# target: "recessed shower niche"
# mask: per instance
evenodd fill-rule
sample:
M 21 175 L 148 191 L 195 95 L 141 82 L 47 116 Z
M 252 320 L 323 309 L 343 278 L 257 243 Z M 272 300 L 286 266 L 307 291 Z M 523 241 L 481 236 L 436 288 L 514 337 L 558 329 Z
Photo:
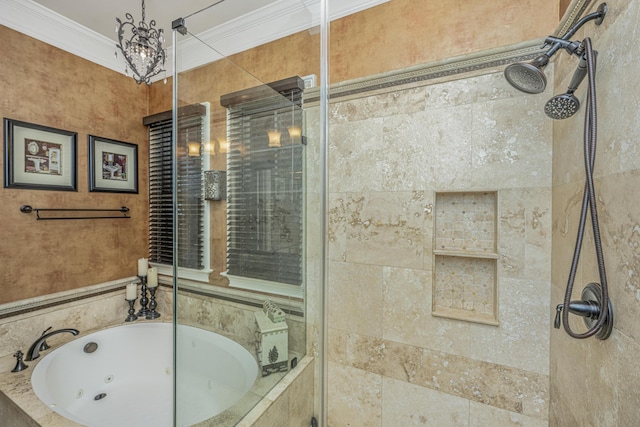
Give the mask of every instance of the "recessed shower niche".
M 432 315 L 493 325 L 498 325 L 497 290 L 497 220 L 498 216 L 497 207 L 498 192 L 443 192 L 435 194 L 434 270 Z

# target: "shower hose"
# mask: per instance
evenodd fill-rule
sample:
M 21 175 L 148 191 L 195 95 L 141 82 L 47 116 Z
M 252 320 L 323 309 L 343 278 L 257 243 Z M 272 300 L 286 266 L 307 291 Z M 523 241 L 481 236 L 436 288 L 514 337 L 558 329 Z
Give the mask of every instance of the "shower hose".
M 564 307 L 562 315 L 562 321 L 564 329 L 569 336 L 580 339 L 591 337 L 601 329 L 608 317 L 609 301 L 608 289 L 603 252 L 601 242 L 593 178 L 593 170 L 595 162 L 597 137 L 597 116 L 595 70 L 596 70 L 595 57 L 590 38 L 586 38 L 582 41 L 586 56 L 588 85 L 584 127 L 584 160 L 586 177 L 577 236 L 564 299 Z M 602 294 L 599 317 L 593 326 L 583 333 L 577 333 L 572 330 L 569 321 L 569 307 L 579 261 L 588 212 L 591 217 L 594 243 Z

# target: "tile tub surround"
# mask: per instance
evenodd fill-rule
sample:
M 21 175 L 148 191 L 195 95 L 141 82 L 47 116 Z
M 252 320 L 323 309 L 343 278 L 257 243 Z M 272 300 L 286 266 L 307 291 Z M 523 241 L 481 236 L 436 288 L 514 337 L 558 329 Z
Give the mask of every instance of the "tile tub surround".
M 541 427 L 548 425 L 551 234 L 551 149 L 552 123 L 544 117 L 543 106 L 552 93 L 550 88 L 539 96 L 524 95 L 513 90 L 503 78 L 503 66 L 335 99 L 330 105 L 329 163 L 328 374 L 328 421 L 330 426 L 356 425 L 391 426 L 394 419 L 405 419 L 407 424 L 437 425 L 434 413 L 442 426 L 486 425 L 488 419 L 495 427 L 522 425 Z M 436 192 L 497 192 L 496 256 L 498 327 L 432 316 L 434 269 L 434 212 Z
M 15 365 L 14 353 L 18 349 L 26 350 L 33 340 L 37 338 L 46 327 L 76 327 L 84 335 L 103 328 L 123 324 L 128 308 L 124 300 L 124 287 L 130 278 L 59 294 L 47 299 L 60 300 L 83 291 L 101 294 L 92 297 L 0 319 L 0 338 L 2 353 L 0 357 L 0 414 L 10 414 L 16 427 L 36 425 L 47 427 L 69 427 L 79 425 L 62 417 L 48 408 L 31 391 L 30 376 L 39 360 L 26 362 L 29 367 L 24 371 L 17 373 L 10 372 Z M 281 420 L 298 420 L 292 426 L 301 425 L 300 419 L 311 419 L 313 411 L 313 358 L 299 357 L 298 368 L 285 374 L 260 377 L 245 399 L 213 419 L 200 423 L 198 427 L 213 425 L 234 425 L 245 416 L 259 425 L 274 417 Z M 241 319 L 250 319 L 255 322 L 253 315 L 254 307 L 248 309 L 237 303 L 218 302 L 218 306 L 209 304 L 202 296 L 193 297 L 188 294 L 181 297 L 185 318 L 192 316 L 194 325 L 208 329 L 237 340 L 242 334 L 246 336 L 238 341 L 253 352 L 254 329 Z M 170 288 L 162 285 L 157 293 L 158 309 L 163 316 L 156 321 L 171 322 L 172 293 Z M 76 337 L 64 333 L 50 338 L 50 344 L 55 348 Z M 293 342 L 294 349 L 304 346 L 304 342 Z M 304 321 L 299 327 L 294 321 L 289 323 L 294 328 L 304 328 Z M 197 321 L 210 321 L 217 318 L 220 321 L 203 324 Z M 43 303 L 46 297 L 40 297 L 37 302 Z M 187 313 L 188 307 L 199 307 Z M 207 310 L 213 317 L 203 316 Z

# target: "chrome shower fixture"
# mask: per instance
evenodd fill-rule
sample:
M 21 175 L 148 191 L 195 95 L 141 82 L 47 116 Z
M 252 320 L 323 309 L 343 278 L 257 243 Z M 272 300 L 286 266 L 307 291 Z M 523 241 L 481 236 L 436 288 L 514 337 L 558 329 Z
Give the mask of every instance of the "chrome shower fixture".
M 504 74 L 507 81 L 515 88 L 525 93 L 536 94 L 543 92 L 546 87 L 546 77 L 543 71 L 550 59 L 559 49 L 564 48 L 570 54 L 575 54 L 582 57 L 582 50 L 581 43 L 568 40 L 587 22 L 593 19 L 596 25 L 600 25 L 605 17 L 607 9 L 606 3 L 603 3 L 598 6 L 597 11 L 587 15 L 581 19 L 560 38 L 551 36 L 546 38 L 543 48 L 550 45 L 551 46 L 548 51 L 538 56 L 529 62 L 521 62 L 511 64 L 505 68 Z

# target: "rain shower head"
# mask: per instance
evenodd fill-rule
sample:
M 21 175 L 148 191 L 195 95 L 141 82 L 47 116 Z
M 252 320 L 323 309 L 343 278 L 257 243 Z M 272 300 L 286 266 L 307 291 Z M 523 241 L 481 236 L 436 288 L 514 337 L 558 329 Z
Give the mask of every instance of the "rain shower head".
M 545 40 L 545 46 L 551 46 L 545 53 L 538 56 L 530 62 L 523 62 L 511 64 L 505 68 L 504 75 L 507 81 L 515 88 L 523 92 L 531 94 L 537 94 L 543 92 L 546 87 L 546 77 L 543 71 L 552 56 L 560 49 L 564 49 L 571 55 L 575 54 L 580 56 L 582 52 L 579 52 L 580 44 L 569 40 L 586 22 L 593 20 L 597 26 L 602 23 L 607 11 L 607 7 L 606 3 L 602 3 L 598 7 L 596 11 L 582 18 L 567 31 L 561 38 L 552 36 L 548 36 Z
M 537 57 L 530 62 L 523 62 L 511 64 L 505 68 L 504 75 L 507 81 L 515 88 L 523 92 L 531 94 L 537 94 L 543 92 L 546 87 L 546 77 L 543 71 L 544 67 L 549 63 L 549 57 L 544 54 Z

